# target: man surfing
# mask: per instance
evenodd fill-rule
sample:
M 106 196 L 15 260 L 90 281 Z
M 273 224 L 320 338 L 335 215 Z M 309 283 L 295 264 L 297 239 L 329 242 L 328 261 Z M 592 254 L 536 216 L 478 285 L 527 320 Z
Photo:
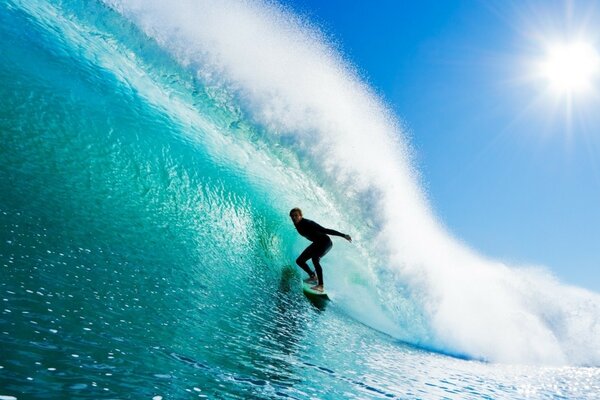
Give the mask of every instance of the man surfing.
M 304 281 L 310 283 L 316 283 L 317 285 L 312 287 L 313 290 L 324 292 L 324 287 L 322 269 L 320 263 L 320 259 L 328 253 L 332 246 L 332 242 L 328 235 L 339 236 L 344 238 L 350 242 L 352 241 L 350 236 L 331 229 L 324 228 L 315 222 L 303 217 L 301 209 L 297 208 L 293 208 L 289 214 L 299 234 L 303 236 L 312 242 L 301 254 L 296 260 L 297 265 L 303 269 L 310 277 Z M 316 274 L 310 268 L 305 261 L 311 259 L 315 268 Z

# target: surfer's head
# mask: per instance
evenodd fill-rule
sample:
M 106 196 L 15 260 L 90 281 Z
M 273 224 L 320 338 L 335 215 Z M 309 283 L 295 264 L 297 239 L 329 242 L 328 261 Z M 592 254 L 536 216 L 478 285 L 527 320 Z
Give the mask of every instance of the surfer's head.
M 294 224 L 296 224 L 302 220 L 302 212 L 300 208 L 293 208 L 290 212 L 289 214 Z

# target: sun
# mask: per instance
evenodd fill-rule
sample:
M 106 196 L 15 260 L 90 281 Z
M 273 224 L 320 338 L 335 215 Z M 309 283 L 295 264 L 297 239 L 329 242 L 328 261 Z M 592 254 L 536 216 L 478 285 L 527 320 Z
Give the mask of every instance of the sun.
M 600 56 L 593 46 L 584 42 L 572 42 L 568 43 L 556 43 L 547 46 L 545 58 L 539 63 L 539 74 L 546 82 L 549 88 L 557 95 L 566 95 L 570 96 L 578 94 L 583 94 L 593 89 L 600 71 Z

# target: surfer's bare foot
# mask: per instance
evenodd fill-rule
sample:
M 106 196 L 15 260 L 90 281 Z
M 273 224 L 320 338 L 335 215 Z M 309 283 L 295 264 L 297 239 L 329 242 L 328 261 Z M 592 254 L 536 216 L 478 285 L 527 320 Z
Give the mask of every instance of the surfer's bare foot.
M 310 288 L 314 290 L 316 291 L 320 291 L 323 292 L 324 290 L 324 289 L 323 285 L 317 285 Z
M 304 282 L 309 283 L 318 283 L 317 276 L 315 275 L 313 276 L 312 276 L 304 280 Z

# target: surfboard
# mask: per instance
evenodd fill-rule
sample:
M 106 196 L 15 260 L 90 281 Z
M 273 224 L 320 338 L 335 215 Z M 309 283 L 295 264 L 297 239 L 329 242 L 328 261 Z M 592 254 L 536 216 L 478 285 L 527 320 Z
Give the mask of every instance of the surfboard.
M 312 283 L 302 282 L 303 288 L 304 293 L 308 296 L 312 296 L 324 299 L 329 299 L 326 290 L 322 291 L 313 290 L 312 287 L 316 284 Z

